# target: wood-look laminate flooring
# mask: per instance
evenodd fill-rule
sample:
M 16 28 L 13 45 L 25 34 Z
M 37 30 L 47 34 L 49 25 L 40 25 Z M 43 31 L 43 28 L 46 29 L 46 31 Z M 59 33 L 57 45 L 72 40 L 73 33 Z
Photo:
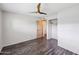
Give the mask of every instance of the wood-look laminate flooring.
M 42 39 L 36 39 L 32 40 L 21 43 L 9 46 L 3 48 L 1 53 L 0 54 L 3 55 L 78 55 L 76 54 L 61 47 L 57 46 L 57 40 L 55 39 L 48 39 L 50 40 Z

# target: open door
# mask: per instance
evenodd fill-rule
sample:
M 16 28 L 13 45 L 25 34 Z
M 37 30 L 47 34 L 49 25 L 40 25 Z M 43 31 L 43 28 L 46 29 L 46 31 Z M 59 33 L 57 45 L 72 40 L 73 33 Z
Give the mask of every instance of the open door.
M 37 38 L 45 38 L 45 40 L 47 35 L 46 30 L 46 20 L 45 19 L 41 19 L 37 21 Z
M 37 43 L 37 50 L 38 50 L 43 53 L 44 52 L 48 50 L 47 39 L 47 29 L 46 31 L 47 27 L 46 29 L 47 25 L 47 20 L 46 20 L 43 18 L 37 21 L 37 39 L 38 37 L 37 41 L 38 45 Z M 41 46 L 41 50 L 40 48 Z

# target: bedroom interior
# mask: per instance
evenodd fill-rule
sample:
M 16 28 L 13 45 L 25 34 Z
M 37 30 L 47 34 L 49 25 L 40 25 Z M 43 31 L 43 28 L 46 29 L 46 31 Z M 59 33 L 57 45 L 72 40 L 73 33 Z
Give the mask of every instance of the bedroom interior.
M 79 48 L 78 46 L 79 42 L 78 38 L 79 40 L 79 25 L 78 27 L 79 23 L 79 3 L 0 3 L 0 55 L 78 55 L 79 53 Z

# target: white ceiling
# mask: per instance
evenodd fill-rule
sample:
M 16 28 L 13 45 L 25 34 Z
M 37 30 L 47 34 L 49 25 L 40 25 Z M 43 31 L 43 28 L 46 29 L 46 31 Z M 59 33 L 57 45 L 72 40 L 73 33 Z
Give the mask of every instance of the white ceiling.
M 2 10 L 6 11 L 11 12 L 22 14 L 35 16 L 40 17 L 44 16 L 45 15 L 41 15 L 32 13 L 30 13 L 36 11 L 36 7 L 37 3 L 4 3 L 0 4 L 2 5 Z M 75 5 L 77 5 L 77 3 L 42 3 L 41 7 L 41 11 L 46 12 L 48 17 L 50 15 L 51 15 L 60 11 L 69 7 L 71 7 Z

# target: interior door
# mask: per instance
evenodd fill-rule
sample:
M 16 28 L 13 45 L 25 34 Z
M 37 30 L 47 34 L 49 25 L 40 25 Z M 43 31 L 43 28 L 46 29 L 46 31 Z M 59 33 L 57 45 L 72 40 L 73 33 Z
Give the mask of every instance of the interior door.
M 41 19 L 37 21 L 37 38 L 46 38 L 46 20 L 45 19 Z

